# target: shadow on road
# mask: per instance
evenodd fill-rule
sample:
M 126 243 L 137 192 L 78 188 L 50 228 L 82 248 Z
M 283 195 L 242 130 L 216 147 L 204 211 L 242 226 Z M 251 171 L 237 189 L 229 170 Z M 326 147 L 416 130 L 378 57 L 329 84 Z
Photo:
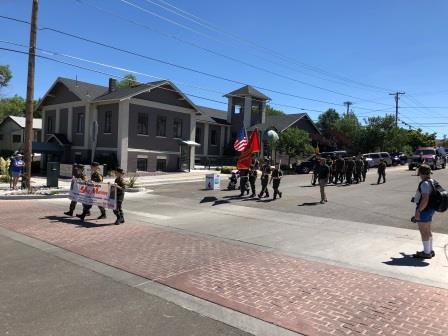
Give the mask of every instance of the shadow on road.
M 212 196 L 207 196 L 209 197 L 205 197 L 199 202 L 201 203 L 205 203 L 216 202 L 218 199 L 217 198 Z
M 53 222 L 57 222 L 66 224 L 75 225 L 86 228 L 97 228 L 101 227 L 114 225 L 114 223 L 104 223 L 100 224 L 92 223 L 87 221 L 83 222 L 80 221 L 80 219 L 69 217 L 60 216 L 56 216 L 52 215 L 54 216 L 46 216 L 40 219 L 47 219 Z
M 428 262 L 424 261 L 424 259 L 414 258 L 413 255 L 406 254 L 402 252 L 399 253 L 403 256 L 401 258 L 397 258 L 391 257 L 390 261 L 383 262 L 383 264 L 389 265 L 392 266 L 399 266 L 418 267 L 424 267 L 429 266 Z
M 314 206 L 320 204 L 320 202 L 308 202 L 300 204 L 297 206 Z

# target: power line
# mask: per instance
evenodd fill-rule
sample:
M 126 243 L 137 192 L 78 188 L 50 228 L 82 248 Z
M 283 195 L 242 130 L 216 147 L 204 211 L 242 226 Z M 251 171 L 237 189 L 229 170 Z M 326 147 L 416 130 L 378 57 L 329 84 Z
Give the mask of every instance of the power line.
M 388 89 L 379 87 L 374 85 L 362 83 L 343 76 L 331 74 L 330 72 L 298 61 L 293 58 L 283 55 L 277 51 L 258 44 L 241 36 L 225 31 L 205 20 L 189 12 L 171 4 L 167 1 L 161 0 L 156 1 L 166 4 L 166 6 L 162 5 L 151 0 L 144 0 L 148 3 L 151 3 L 177 15 L 187 19 L 208 29 L 223 34 L 243 43 L 262 50 L 271 54 L 278 58 L 279 56 L 289 62 L 293 61 L 295 63 L 312 71 L 325 74 L 327 76 L 339 78 L 345 81 L 349 81 L 365 87 L 370 87 L 382 91 L 391 91 Z M 167 8 L 168 5 L 171 8 Z
M 233 61 L 263 72 L 288 80 L 307 86 L 317 89 L 333 93 L 339 95 L 348 97 L 356 99 L 360 101 L 368 102 L 379 105 L 383 105 L 387 106 L 387 104 L 376 102 L 372 100 L 351 95 L 316 85 L 300 80 L 296 78 L 273 71 L 235 58 L 230 56 L 225 55 L 224 57 Z M 147 14 L 152 15 L 158 18 L 180 27 L 207 37 L 212 39 L 217 42 L 222 43 L 223 42 L 214 38 L 207 34 L 205 34 L 175 21 L 158 14 L 129 1 L 125 0 L 117 0 L 127 5 L 137 9 Z M 80 3 L 85 3 L 85 0 L 75 0 Z M 94 7 L 98 8 L 97 6 L 91 5 Z M 217 54 L 214 52 L 215 56 Z M 221 56 L 224 54 L 220 54 Z
M 54 62 L 88 71 L 107 76 L 119 79 L 126 79 L 126 77 L 117 75 L 83 66 L 82 66 L 69 62 L 62 61 L 46 56 L 35 54 L 36 57 Z M 321 113 L 326 111 L 305 108 L 272 102 L 270 102 L 270 105 L 281 106 L 295 109 L 303 111 L 307 111 Z M 183 92 L 187 95 L 196 98 L 204 100 L 222 104 L 227 105 L 227 102 L 221 101 L 216 100 L 201 96 L 196 95 L 188 92 Z M 30 53 L 24 51 L 16 50 L 8 48 L 0 47 L 0 50 L 27 55 Z M 157 88 L 173 92 L 177 92 L 178 91 L 162 87 Z M 159 77 L 147 75 L 156 78 L 161 79 L 163 78 Z M 214 91 L 220 94 L 224 94 L 222 92 Z M 22 46 L 24 45 L 14 44 L 17 45 Z M 137 80 L 136 83 L 140 84 Z M 115 68 L 118 70 L 120 68 Z M 238 97 L 240 96 L 232 95 Z

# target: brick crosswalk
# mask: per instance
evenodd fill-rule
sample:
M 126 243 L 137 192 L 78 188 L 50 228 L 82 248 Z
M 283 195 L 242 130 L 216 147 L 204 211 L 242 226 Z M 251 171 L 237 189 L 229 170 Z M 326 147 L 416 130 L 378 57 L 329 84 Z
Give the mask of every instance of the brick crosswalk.
M 196 296 L 306 335 L 448 335 L 448 290 L 380 276 L 368 273 L 263 251 L 248 245 L 230 243 L 225 241 L 158 228 L 136 221 L 118 226 L 101 224 L 81 227 L 78 220 L 57 215 L 62 209 L 41 203 L 22 201 L 9 201 L 0 203 L 0 226 L 39 239 L 87 257 L 147 278 Z

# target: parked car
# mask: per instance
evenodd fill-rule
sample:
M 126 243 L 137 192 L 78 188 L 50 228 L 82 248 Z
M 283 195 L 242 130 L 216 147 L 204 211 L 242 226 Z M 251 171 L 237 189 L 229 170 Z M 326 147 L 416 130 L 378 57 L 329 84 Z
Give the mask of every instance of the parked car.
M 404 153 L 400 152 L 394 152 L 389 154 L 392 160 L 392 164 L 395 165 L 402 164 L 400 165 L 405 165 L 407 162 L 408 158 Z
M 315 161 L 314 162 L 315 155 L 314 155 L 310 157 L 296 165 L 295 172 L 301 174 L 307 174 L 311 171 L 312 171 L 314 167 Z
M 370 167 L 369 165 L 370 168 L 378 166 L 382 159 L 384 160 L 387 166 L 391 166 L 392 164 L 392 160 L 388 152 L 378 152 L 376 153 L 367 153 L 363 155 L 372 160 L 370 162 L 369 160 Z
M 445 168 L 447 161 L 445 149 L 442 147 L 421 147 L 416 150 L 413 155 L 409 164 L 409 170 L 413 170 L 414 168 L 418 168 L 423 161 L 430 166 L 432 170 L 436 170 L 439 168 Z
M 366 161 L 369 168 L 372 168 L 373 166 L 373 159 L 368 155 L 370 154 L 363 154 L 362 156 L 366 158 Z

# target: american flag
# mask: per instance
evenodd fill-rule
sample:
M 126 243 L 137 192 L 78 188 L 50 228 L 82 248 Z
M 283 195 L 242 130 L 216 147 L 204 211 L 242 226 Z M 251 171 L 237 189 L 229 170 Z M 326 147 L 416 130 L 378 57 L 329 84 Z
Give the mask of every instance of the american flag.
M 234 147 L 235 150 L 241 152 L 245 150 L 248 144 L 248 141 L 245 129 L 243 128 L 241 128 L 238 138 L 235 140 Z

